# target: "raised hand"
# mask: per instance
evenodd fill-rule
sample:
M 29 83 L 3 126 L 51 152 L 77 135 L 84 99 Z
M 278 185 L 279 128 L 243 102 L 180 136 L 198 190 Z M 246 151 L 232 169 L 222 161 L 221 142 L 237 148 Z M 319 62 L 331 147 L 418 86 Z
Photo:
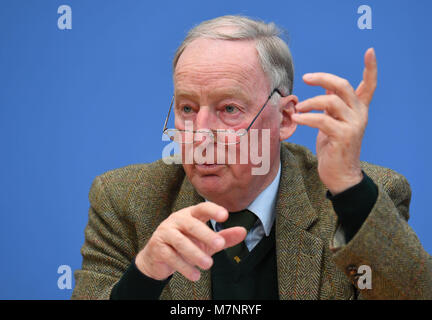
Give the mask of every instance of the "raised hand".
M 362 140 L 368 119 L 368 111 L 377 83 L 377 65 L 374 49 L 370 47 L 365 54 L 365 68 L 363 74 L 363 79 L 355 91 L 347 80 L 328 73 L 312 73 L 303 75 L 303 80 L 309 85 L 323 87 L 326 91 L 326 95 L 321 95 L 308 99 L 297 104 L 296 108 L 299 113 L 293 115 L 292 119 L 297 123 L 319 129 L 316 146 L 318 162 L 318 170 L 321 181 L 326 185 L 330 192 L 334 195 L 343 191 L 360 182 L 363 177 L 360 165 L 360 156 Z M 320 110 L 324 113 L 311 113 L 312 110 Z

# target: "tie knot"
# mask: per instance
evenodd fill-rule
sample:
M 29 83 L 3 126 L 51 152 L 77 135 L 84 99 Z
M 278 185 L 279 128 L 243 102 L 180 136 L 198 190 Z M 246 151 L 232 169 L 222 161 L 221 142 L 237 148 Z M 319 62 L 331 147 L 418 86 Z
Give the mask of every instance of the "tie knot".
M 250 230 L 254 225 L 257 219 L 257 216 L 252 212 L 246 209 L 241 211 L 235 212 L 230 212 L 227 221 L 222 224 L 224 228 L 228 228 L 238 226 L 244 227 L 248 233 Z

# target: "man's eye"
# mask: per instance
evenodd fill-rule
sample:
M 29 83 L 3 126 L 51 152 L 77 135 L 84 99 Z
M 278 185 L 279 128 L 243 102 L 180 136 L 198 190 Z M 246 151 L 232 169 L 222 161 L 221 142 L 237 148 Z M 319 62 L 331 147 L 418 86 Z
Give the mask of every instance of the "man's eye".
M 182 108 L 184 113 L 191 113 L 192 112 L 192 108 L 189 106 L 183 106 Z
M 233 114 L 237 111 L 239 110 L 234 106 L 230 105 L 226 105 L 228 106 L 225 106 L 225 111 L 228 113 Z

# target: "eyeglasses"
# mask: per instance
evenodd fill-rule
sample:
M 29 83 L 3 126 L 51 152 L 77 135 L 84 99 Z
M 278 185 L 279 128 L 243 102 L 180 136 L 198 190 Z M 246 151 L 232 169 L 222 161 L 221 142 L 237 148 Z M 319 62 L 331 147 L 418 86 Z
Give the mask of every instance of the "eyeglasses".
M 209 138 L 211 143 L 212 142 L 216 141 L 218 144 L 227 145 L 239 144 L 241 137 L 245 136 L 253 124 L 264 109 L 275 92 L 279 94 L 282 97 L 284 97 L 279 90 L 275 88 L 268 97 L 266 101 L 262 107 L 247 128 L 236 131 L 232 129 L 215 129 L 199 130 L 195 131 L 191 130 L 167 129 L 167 125 L 170 114 L 174 100 L 174 95 L 173 95 L 167 117 L 166 118 L 163 130 L 163 134 L 166 134 L 170 140 L 182 144 L 190 144 L 202 140 L 202 138 Z

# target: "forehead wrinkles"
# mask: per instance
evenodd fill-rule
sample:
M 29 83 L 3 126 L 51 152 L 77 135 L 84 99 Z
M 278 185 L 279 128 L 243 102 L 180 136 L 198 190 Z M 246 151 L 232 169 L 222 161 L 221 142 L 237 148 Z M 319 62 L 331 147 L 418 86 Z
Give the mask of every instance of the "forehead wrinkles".
M 236 98 L 240 98 L 249 104 L 253 104 L 253 101 L 260 100 L 260 94 L 267 94 L 262 91 L 261 85 L 262 79 L 257 75 L 256 70 L 250 69 L 244 69 L 234 64 L 227 64 L 222 68 L 219 66 L 210 68 L 196 64 L 192 64 L 190 68 L 179 68 L 178 72 L 175 76 L 174 83 L 176 95 L 181 92 L 188 92 L 193 95 L 202 98 L 206 97 L 211 98 L 212 93 L 216 94 L 214 97 L 218 96 L 224 92 L 229 95 L 233 94 Z M 263 88 L 267 88 L 266 82 Z M 235 94 L 236 90 L 239 94 Z
M 240 82 L 249 83 L 252 78 L 256 78 L 257 71 L 252 67 L 240 66 L 234 63 L 205 64 L 189 63 L 181 66 L 176 70 L 174 78 L 178 81 L 185 80 L 195 82 L 203 82 L 207 84 L 212 81 L 223 79 L 232 79 Z

